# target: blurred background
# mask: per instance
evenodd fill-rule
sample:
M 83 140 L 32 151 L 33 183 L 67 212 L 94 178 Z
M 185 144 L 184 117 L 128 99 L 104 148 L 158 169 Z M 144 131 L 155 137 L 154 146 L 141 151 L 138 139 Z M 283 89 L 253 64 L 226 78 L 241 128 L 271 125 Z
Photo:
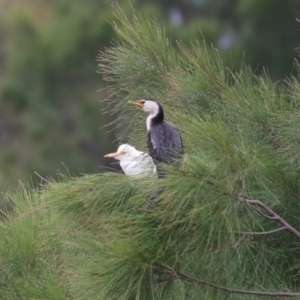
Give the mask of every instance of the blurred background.
M 64 174 L 66 167 L 72 176 L 82 173 L 98 173 L 112 166 L 111 161 L 103 160 L 103 155 L 116 150 L 117 144 L 115 131 L 102 126 L 110 122 L 110 116 L 102 114 L 105 84 L 97 70 L 96 57 L 99 51 L 110 45 L 116 37 L 109 23 L 114 17 L 110 1 L 102 0 L 0 0 L 0 191 L 4 192 L 9 185 L 15 185 L 19 180 L 38 181 L 35 171 L 42 176 L 55 176 L 60 169 Z M 258 75 L 265 66 L 274 81 L 283 80 L 293 72 L 293 61 L 298 55 L 297 49 L 300 45 L 300 5 L 300 0 L 138 0 L 124 1 L 120 0 L 119 4 L 129 17 L 133 8 L 153 16 L 163 23 L 172 41 L 181 40 L 188 45 L 196 39 L 204 39 L 220 51 L 221 56 L 230 59 L 234 68 L 240 66 L 242 61 L 250 65 Z

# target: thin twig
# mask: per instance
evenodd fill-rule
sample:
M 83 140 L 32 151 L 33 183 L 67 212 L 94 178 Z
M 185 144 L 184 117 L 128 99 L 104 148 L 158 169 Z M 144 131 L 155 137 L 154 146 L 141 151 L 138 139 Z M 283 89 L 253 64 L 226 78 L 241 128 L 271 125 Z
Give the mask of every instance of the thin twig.
M 300 293 L 286 292 L 271 292 L 261 291 L 247 290 L 230 288 L 222 286 L 203 280 L 197 278 L 193 278 L 182 273 L 177 271 L 174 275 L 174 270 L 170 270 L 171 269 L 167 267 L 162 265 L 157 265 L 159 266 L 155 266 L 155 269 L 160 269 L 160 273 L 163 268 L 169 275 L 175 279 L 177 278 L 185 281 L 202 285 L 204 285 L 223 291 L 227 292 L 229 294 L 239 294 L 250 295 L 263 296 L 284 297 L 293 297 L 300 296 Z M 170 271 L 173 272 L 170 274 Z
M 288 229 L 284 226 L 273 230 L 260 232 L 231 232 L 234 233 L 246 235 L 268 235 L 272 234 L 285 230 L 286 230 Z
M 241 242 L 245 237 L 247 235 L 252 235 L 256 236 L 267 235 L 273 234 L 288 229 L 285 227 L 281 227 L 273 230 L 262 232 L 230 232 L 232 233 L 243 234 L 241 238 L 232 246 L 230 247 L 233 248 L 233 249 L 238 247 Z
M 243 239 L 245 238 L 246 234 L 245 234 L 232 246 L 230 247 L 233 248 L 237 248 Z
M 182 273 L 178 272 L 178 277 L 183 280 L 191 282 L 205 285 L 230 293 L 244 294 L 262 296 L 284 297 L 291 297 L 300 296 L 300 293 L 284 292 L 274 292 L 256 291 L 239 289 L 235 289 L 222 286 L 208 282 L 207 281 L 195 278 L 192 278 Z
M 257 208 L 254 206 L 252 206 L 253 211 L 254 210 L 260 215 L 268 219 L 271 219 L 272 221 L 273 218 L 269 216 L 268 216 L 262 212 Z
M 291 232 L 296 236 L 299 238 L 300 238 L 300 232 L 292 226 L 276 213 L 269 207 L 266 204 L 259 200 L 252 200 L 240 198 L 240 200 L 245 202 L 250 205 L 253 209 L 261 215 L 268 219 L 275 221 L 281 224 L 285 229 L 290 231 Z M 266 215 L 259 211 L 256 206 L 260 207 L 266 211 L 269 215 Z

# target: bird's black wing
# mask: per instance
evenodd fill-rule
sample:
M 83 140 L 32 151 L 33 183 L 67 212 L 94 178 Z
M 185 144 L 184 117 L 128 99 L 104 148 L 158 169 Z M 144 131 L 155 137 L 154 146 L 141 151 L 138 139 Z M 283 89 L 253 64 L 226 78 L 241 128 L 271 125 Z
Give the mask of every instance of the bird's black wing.
M 173 163 L 175 157 L 176 159 L 179 155 L 183 153 L 183 149 L 181 137 L 179 132 L 177 128 L 173 125 L 167 122 L 164 122 L 159 124 L 151 126 L 150 130 L 148 132 L 147 145 L 148 143 L 149 152 L 155 163 L 163 162 L 166 163 Z

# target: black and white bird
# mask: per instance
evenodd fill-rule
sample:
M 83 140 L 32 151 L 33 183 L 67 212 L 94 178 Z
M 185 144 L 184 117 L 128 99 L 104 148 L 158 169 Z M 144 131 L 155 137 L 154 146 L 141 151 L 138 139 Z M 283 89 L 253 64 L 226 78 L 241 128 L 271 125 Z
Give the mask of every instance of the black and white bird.
M 162 106 L 154 99 L 143 98 L 137 101 L 129 101 L 128 103 L 140 108 L 145 112 L 149 114 L 146 121 L 147 131 L 147 143 L 150 155 L 157 166 L 157 171 L 159 179 L 160 178 L 164 177 L 163 171 L 159 167 L 160 163 L 171 164 L 177 166 L 178 159 L 183 153 L 183 146 L 181 136 L 178 129 L 172 124 L 164 120 L 164 112 Z
M 116 159 L 120 161 L 120 165 L 122 169 L 126 175 L 140 178 L 143 177 L 157 177 L 156 171 L 156 167 L 153 162 L 152 158 L 147 154 L 134 148 L 134 147 L 127 144 L 121 144 L 118 149 L 117 152 L 104 155 L 104 157 L 111 157 Z

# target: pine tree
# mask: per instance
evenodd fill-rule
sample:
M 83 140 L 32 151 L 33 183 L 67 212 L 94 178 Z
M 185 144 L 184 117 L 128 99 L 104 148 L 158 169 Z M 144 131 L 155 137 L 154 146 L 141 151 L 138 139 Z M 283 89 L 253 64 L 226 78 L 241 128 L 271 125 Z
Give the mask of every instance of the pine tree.
M 181 169 L 168 168 L 168 175 L 165 179 L 153 181 L 146 180 L 137 184 L 135 197 L 128 199 L 128 203 L 142 203 L 154 186 L 160 186 L 163 192 L 150 210 L 122 215 L 116 245 L 111 245 L 107 257 L 106 272 L 98 276 L 104 284 L 106 299 L 135 299 L 223 299 L 227 295 L 235 299 L 243 298 L 247 293 L 253 298 L 261 296 L 290 296 L 297 291 L 299 260 L 295 251 L 300 238 L 299 209 L 299 111 L 299 82 L 297 78 L 286 79 L 285 85 L 272 83 L 267 74 L 258 77 L 248 68 L 243 66 L 237 71 L 232 71 L 219 56 L 217 51 L 206 46 L 204 42 L 196 42 L 189 48 L 177 41 L 178 51 L 166 37 L 163 30 L 156 22 L 136 14 L 131 22 L 117 6 L 116 13 L 118 21 L 112 25 L 122 41 L 99 55 L 100 69 L 109 84 L 110 102 L 114 104 L 108 108 L 124 112 L 116 123 L 127 125 L 122 135 L 124 139 L 146 151 L 144 116 L 127 106 L 126 101 L 146 96 L 158 98 L 165 110 L 167 118 L 179 127 L 182 134 L 185 152 Z
M 146 116 L 128 106 L 126 101 L 148 96 L 157 98 L 164 108 L 166 118 L 180 129 L 185 151 L 180 168 L 166 166 L 166 178 L 138 179 L 112 172 L 75 178 L 64 177 L 59 183 L 45 178 L 43 187 L 38 191 L 11 193 L 10 198 L 17 208 L 2 226 L 2 238 L 0 242 L 0 262 L 2 267 L 0 296 L 4 299 L 141 299 L 176 299 L 269 299 L 291 297 L 299 298 L 299 273 L 300 264 L 298 245 L 300 236 L 299 207 L 300 158 L 299 153 L 299 112 L 300 86 L 298 78 L 288 78 L 285 83 L 272 83 L 267 74 L 258 77 L 246 66 L 235 72 L 220 58 L 217 51 L 208 47 L 203 40 L 188 47 L 177 41 L 177 47 L 166 37 L 162 27 L 150 18 L 137 14 L 130 21 L 117 5 L 115 11 L 117 22 L 112 24 L 121 40 L 99 55 L 99 68 L 107 81 L 109 94 L 107 112 L 120 114 L 115 124 L 120 130 L 120 141 L 129 143 L 146 152 Z M 146 202 L 153 189 L 161 190 L 154 204 L 145 209 Z M 12 251 L 16 240 L 18 251 Z M 14 227 L 20 235 L 13 235 Z

